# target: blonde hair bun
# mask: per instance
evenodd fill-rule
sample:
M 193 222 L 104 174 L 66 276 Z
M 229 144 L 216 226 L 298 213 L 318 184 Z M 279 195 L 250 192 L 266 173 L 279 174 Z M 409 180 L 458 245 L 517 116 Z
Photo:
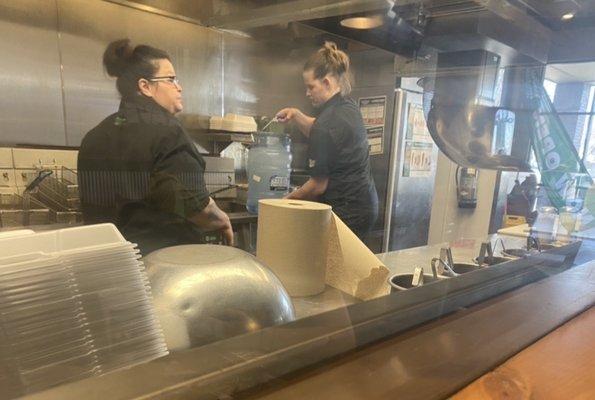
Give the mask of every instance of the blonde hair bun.
M 337 47 L 336 43 L 329 41 L 325 41 L 324 45 L 316 52 L 309 59 L 304 66 L 304 70 L 313 70 L 315 78 L 322 79 L 330 74 L 338 79 L 341 87 L 341 91 L 342 95 L 346 95 L 351 92 L 350 69 L 350 60 L 348 55 Z
M 329 64 L 333 66 L 333 69 L 340 73 L 344 73 L 348 71 L 350 62 L 349 58 L 346 53 L 341 50 L 339 50 L 337 46 L 334 42 L 326 41 L 323 46 L 319 51 L 324 52 L 328 60 Z

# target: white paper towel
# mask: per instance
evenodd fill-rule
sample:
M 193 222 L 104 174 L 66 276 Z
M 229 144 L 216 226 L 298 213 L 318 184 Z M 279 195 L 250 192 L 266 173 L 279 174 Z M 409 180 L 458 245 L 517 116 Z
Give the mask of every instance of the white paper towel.
M 286 288 L 291 296 L 309 296 L 324 292 L 325 283 L 362 300 L 366 300 L 388 294 L 391 290 L 386 281 L 390 272 L 380 261 L 332 211 L 330 206 L 319 203 L 297 200 L 260 200 L 259 207 L 257 257 L 275 272 Z

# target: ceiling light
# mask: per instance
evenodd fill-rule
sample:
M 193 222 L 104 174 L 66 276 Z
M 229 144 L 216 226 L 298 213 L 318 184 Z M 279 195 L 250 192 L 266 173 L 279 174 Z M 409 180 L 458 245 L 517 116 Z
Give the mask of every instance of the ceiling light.
M 348 18 L 341 20 L 340 24 L 345 27 L 355 29 L 359 29 L 363 30 L 368 29 L 373 29 L 381 26 L 384 24 L 384 20 L 382 16 L 376 15 L 377 16 L 361 17 L 356 17 Z
M 568 21 L 574 18 L 575 16 L 575 12 L 570 12 L 563 14 L 561 18 L 564 21 Z

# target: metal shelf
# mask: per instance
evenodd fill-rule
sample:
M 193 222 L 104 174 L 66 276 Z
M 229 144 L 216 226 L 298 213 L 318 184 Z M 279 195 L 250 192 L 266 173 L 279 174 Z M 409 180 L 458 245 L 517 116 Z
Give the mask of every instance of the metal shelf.
M 252 133 L 226 132 L 222 131 L 210 131 L 201 135 L 201 136 L 209 140 L 220 142 L 238 142 L 248 144 L 254 143 L 254 134 Z
M 223 132 L 225 131 L 206 131 L 208 132 L 193 130 L 188 130 L 192 135 L 193 139 L 205 146 L 208 142 L 208 151 L 212 152 L 212 154 L 218 154 L 230 144 L 234 142 L 238 142 L 246 145 L 250 145 L 255 143 L 254 137 L 253 133 Z

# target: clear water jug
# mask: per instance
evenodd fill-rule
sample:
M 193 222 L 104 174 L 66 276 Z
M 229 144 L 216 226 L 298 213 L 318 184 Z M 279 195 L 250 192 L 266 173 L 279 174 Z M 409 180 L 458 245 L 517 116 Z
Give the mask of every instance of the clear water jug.
M 272 133 L 259 133 L 255 135 L 255 143 L 248 153 L 248 163 L 247 167 L 249 187 L 248 185 L 247 211 L 256 214 L 258 211 L 258 200 L 263 199 L 282 198 L 288 193 L 290 184 L 291 162 L 292 158 L 290 148 L 291 142 L 289 136 Z

